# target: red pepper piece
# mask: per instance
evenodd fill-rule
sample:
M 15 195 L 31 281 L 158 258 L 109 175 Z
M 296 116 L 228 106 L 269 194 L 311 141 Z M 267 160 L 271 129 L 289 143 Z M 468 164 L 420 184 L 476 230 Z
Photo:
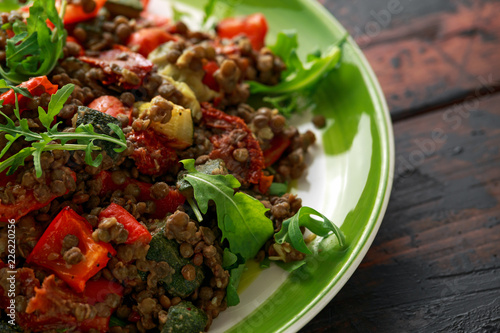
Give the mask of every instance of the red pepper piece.
M 168 213 L 172 213 L 176 211 L 178 206 L 183 204 L 185 202 L 185 198 L 175 187 L 171 187 L 168 195 L 162 199 L 154 199 L 151 195 L 151 190 L 152 184 L 141 182 L 132 178 L 128 178 L 124 183 L 119 185 L 114 183 L 111 176 L 111 173 L 107 171 L 103 171 L 98 174 L 97 178 L 101 184 L 101 190 L 100 195 L 103 196 L 110 192 L 118 190 L 124 190 L 128 184 L 134 184 L 139 187 L 140 191 L 138 198 L 139 201 L 154 201 L 156 208 L 155 213 L 151 214 L 150 217 L 155 218 L 164 218 Z
M 132 49 L 136 49 L 138 53 L 146 57 L 154 50 L 159 46 L 169 41 L 176 40 L 176 38 L 172 35 L 163 29 L 159 27 L 153 27 L 149 28 L 144 28 L 137 31 L 131 34 L 127 43 L 128 47 Z
M 277 135 L 272 139 L 270 143 L 270 147 L 263 152 L 265 162 L 265 166 L 268 167 L 272 165 L 279 160 L 282 155 L 289 146 L 291 140 L 283 135 Z
M 88 13 L 84 11 L 82 5 L 68 4 L 66 10 L 63 21 L 65 25 L 68 24 L 76 23 L 92 19 L 92 18 L 96 17 L 98 12 L 104 5 L 107 0 L 95 0 L 96 6 L 92 12 Z M 59 6 L 60 1 L 58 1 Z
M 219 158 L 225 161 L 227 168 L 231 173 L 252 184 L 258 184 L 263 174 L 261 170 L 265 167 L 263 154 L 259 144 L 246 124 L 241 118 L 228 115 L 221 111 L 212 107 L 209 103 L 202 103 L 203 120 L 207 127 L 223 130 L 222 134 L 213 135 L 210 139 L 213 145 L 213 149 L 209 156 L 212 160 Z M 246 163 L 242 163 L 235 160 L 233 156 L 233 151 L 238 148 L 246 148 L 249 153 L 249 158 Z M 240 136 L 242 134 L 246 134 L 243 138 L 236 140 L 232 136 L 236 135 Z M 234 132 L 238 129 L 238 133 Z
M 123 103 L 117 98 L 113 96 L 105 95 L 107 96 L 102 96 L 96 99 L 87 106 L 92 109 L 97 110 L 112 116 L 116 118 L 118 115 L 123 114 L 129 118 L 129 126 L 132 122 L 132 112 L 131 108 L 125 107 Z
M 92 305 L 99 302 L 104 302 L 107 296 L 111 294 L 116 294 L 123 297 L 123 292 L 124 288 L 121 284 L 102 278 L 98 280 L 91 280 L 87 281 L 83 295 L 86 302 Z
M 28 88 L 26 89 L 34 96 L 39 96 L 46 92 L 51 95 L 57 92 L 58 86 L 51 83 L 46 76 L 41 76 L 39 77 L 31 78 L 31 79 L 18 85 L 18 87 Z M 0 95 L 0 100 L 3 100 L 3 105 L 15 105 L 15 94 L 13 90 L 10 90 Z M 26 106 L 30 99 L 20 94 L 17 94 L 20 112 L 26 110 Z
M 133 142 L 134 150 L 131 156 L 134 160 L 137 168 L 141 173 L 149 175 L 160 175 L 166 172 L 170 168 L 178 164 L 178 158 L 175 149 L 167 146 L 162 142 L 160 137 L 151 130 L 147 130 L 145 131 L 132 131 L 127 135 L 127 139 Z
M 214 74 L 219 68 L 218 64 L 214 61 L 209 61 L 202 67 L 205 72 L 202 82 L 206 85 L 211 89 L 215 91 L 219 91 L 220 89 L 218 84 L 214 77 Z
M 52 330 L 59 330 L 70 329 L 80 332 L 87 332 L 93 329 L 102 332 L 107 332 L 109 329 L 109 321 L 110 317 L 97 317 L 78 322 L 74 316 L 64 312 L 64 303 L 83 304 L 92 304 L 86 300 L 84 295 L 78 294 L 71 290 L 62 280 L 56 280 L 54 275 L 50 275 L 45 279 L 41 288 L 35 288 L 36 295 L 29 301 L 26 311 L 19 314 L 19 322 L 21 326 L 34 332 L 44 332 Z
M 142 243 L 147 244 L 151 241 L 152 237 L 149 231 L 132 216 L 129 212 L 119 205 L 115 203 L 110 203 L 112 204 L 102 211 L 99 215 L 99 219 L 108 218 L 114 217 L 120 223 L 121 223 L 128 232 L 128 236 L 126 244 L 132 244 L 138 242 Z
M 273 175 L 268 176 L 262 175 L 258 187 L 260 192 L 264 194 L 267 193 L 273 181 L 274 177 Z
M 37 210 L 45 206 L 51 202 L 59 196 L 55 195 L 52 195 L 47 202 L 41 202 L 37 201 L 35 197 L 32 189 L 27 189 L 23 199 L 19 199 L 13 204 L 2 204 L 0 201 L 0 222 L 6 222 L 10 219 L 18 220 L 32 211 Z M 74 181 L 76 181 L 76 174 L 67 167 L 63 167 L 66 171 L 70 173 Z M 65 194 L 69 193 L 68 189 Z
M 254 49 L 259 50 L 264 46 L 264 42 L 268 29 L 268 25 L 264 15 L 260 13 L 256 13 L 245 17 L 235 17 L 222 20 L 217 26 L 216 30 L 219 37 L 230 39 L 241 34 L 246 35 L 249 39 Z
M 86 219 L 79 215 L 69 207 L 65 207 L 56 217 L 51 223 L 44 233 L 27 259 L 27 263 L 33 263 L 53 271 L 77 292 L 83 292 L 86 282 L 99 271 L 105 267 L 110 258 L 109 254 L 114 255 L 117 253 L 110 244 L 101 242 L 95 242 L 92 237 L 92 228 Z M 60 255 L 62 248 L 62 243 L 65 236 L 70 234 L 75 235 L 79 240 L 78 246 L 86 259 L 75 265 L 67 265 L 66 261 Z M 49 254 L 59 254 L 58 258 L 51 260 L 48 259 Z
M 119 48 L 100 53 L 99 58 L 85 56 L 79 57 L 79 59 L 95 67 L 101 67 L 106 75 L 106 79 L 102 82 L 107 85 L 116 83 L 126 89 L 135 89 L 140 87 L 144 78 L 153 69 L 153 64 L 140 54 Z M 138 80 L 134 82 L 125 78 L 123 74 L 123 70 L 128 70 L 137 76 Z

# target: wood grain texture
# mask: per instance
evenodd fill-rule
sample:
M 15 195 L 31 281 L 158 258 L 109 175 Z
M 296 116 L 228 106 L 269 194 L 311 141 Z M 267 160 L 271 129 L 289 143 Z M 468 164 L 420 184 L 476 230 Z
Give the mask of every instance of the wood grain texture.
M 323 0 L 323 4 L 337 17 L 357 40 L 374 69 L 385 92 L 394 122 L 396 149 L 396 166 L 392 194 L 384 220 L 374 243 L 356 272 L 341 291 L 327 307 L 302 329 L 301 333 L 346 332 L 500 332 L 500 151 L 500 50 L 500 21 L 496 17 L 500 11 L 500 1 L 472 0 L 406 0 L 396 1 L 404 8 L 386 21 L 376 18 L 377 13 L 382 15 L 395 0 Z M 368 35 L 367 30 L 376 26 L 373 21 L 381 27 L 379 32 Z
M 500 94 L 481 98 L 471 111 L 459 107 L 443 109 L 397 122 L 394 126 L 397 152 L 396 171 L 392 195 L 384 221 L 374 243 L 357 271 L 333 301 L 313 320 L 301 332 L 340 332 L 500 332 L 500 166 Z
M 446 106 L 461 100 L 465 96 L 485 86 L 494 90 L 500 90 L 500 67 L 492 65 L 500 63 L 500 20 L 496 19 L 500 11 L 500 2 L 484 0 L 448 0 L 444 1 L 424 0 L 355 0 L 325 0 L 324 4 L 344 25 L 358 43 L 376 72 L 384 91 L 394 119 L 406 117 L 414 113 L 423 112 Z

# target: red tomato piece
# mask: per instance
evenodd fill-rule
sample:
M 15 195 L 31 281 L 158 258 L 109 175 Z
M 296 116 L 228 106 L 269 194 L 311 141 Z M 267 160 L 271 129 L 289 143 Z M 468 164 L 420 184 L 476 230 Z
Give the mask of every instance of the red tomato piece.
M 41 76 L 39 77 L 31 78 L 31 79 L 18 85 L 18 87 L 27 88 L 31 95 L 35 96 L 39 96 L 45 93 L 52 95 L 57 92 L 58 86 L 51 83 L 46 76 Z M 0 95 L 0 100 L 3 100 L 3 105 L 15 105 L 15 94 L 13 90 L 10 90 Z M 18 101 L 20 112 L 26 110 L 26 106 L 30 99 L 20 94 L 17 94 Z
M 103 196 L 111 192 L 118 190 L 124 190 L 128 184 L 134 184 L 138 186 L 140 191 L 138 198 L 139 201 L 152 201 L 155 203 L 156 209 L 155 213 L 151 214 L 151 218 L 164 218 L 168 213 L 172 213 L 176 211 L 177 207 L 185 202 L 184 196 L 174 187 L 170 187 L 170 191 L 166 197 L 161 199 L 154 199 L 151 195 L 151 190 L 152 184 L 141 182 L 133 178 L 129 178 L 122 184 L 115 184 L 112 179 L 110 172 L 103 171 L 98 174 L 97 178 L 101 184 L 101 190 L 100 195 Z
M 218 24 L 216 29 L 219 37 L 230 39 L 241 34 L 246 35 L 249 39 L 252 45 L 255 50 L 260 50 L 264 45 L 265 38 L 268 30 L 268 25 L 264 15 L 260 13 L 256 13 L 245 17 L 237 17 L 224 19 Z
M 118 115 L 123 114 L 129 118 L 129 126 L 132 122 L 132 112 L 131 108 L 125 107 L 123 103 L 117 98 L 113 96 L 105 95 L 107 96 L 102 96 L 98 98 L 91 102 L 88 106 L 89 108 L 97 110 L 112 116 L 116 118 Z
M 265 161 L 265 166 L 268 167 L 272 165 L 277 162 L 282 155 L 289 146 L 290 144 L 290 139 L 289 139 L 283 135 L 277 135 L 272 139 L 270 143 L 270 147 L 263 152 Z
M 116 83 L 122 86 L 126 89 L 135 89 L 140 87 L 144 78 L 153 68 L 153 63 L 138 53 L 127 51 L 122 48 L 120 49 L 114 49 L 100 53 L 98 58 L 94 57 L 82 56 L 79 59 L 93 66 L 102 68 L 107 78 L 102 82 L 106 85 Z M 128 76 L 123 74 L 124 70 L 131 72 Z M 134 75 L 138 77 L 135 80 L 130 78 Z
M 218 84 L 214 77 L 214 74 L 219 68 L 218 64 L 214 61 L 209 61 L 202 67 L 205 72 L 202 82 L 206 85 L 211 89 L 215 91 L 219 91 L 220 89 Z
M 203 121 L 208 128 L 215 128 L 225 131 L 221 134 L 213 135 L 210 139 L 213 145 L 213 149 L 209 156 L 212 159 L 220 158 L 224 160 L 229 171 L 244 180 L 252 184 L 258 184 L 263 174 L 261 170 L 265 167 L 263 154 L 259 144 L 246 124 L 241 118 L 229 115 L 219 110 L 214 108 L 208 103 L 202 103 Z M 233 151 L 238 148 L 246 148 L 249 153 L 249 158 L 247 162 L 243 163 L 236 161 L 233 156 Z M 243 136 L 235 141 L 234 136 Z
M 84 295 L 78 294 L 71 290 L 62 280 L 56 280 L 54 275 L 50 275 L 45 279 L 41 288 L 35 287 L 35 296 L 30 299 L 25 312 L 19 313 L 19 322 L 21 327 L 28 329 L 34 332 L 45 332 L 53 330 L 61 330 L 68 329 L 80 332 L 87 332 L 93 329 L 102 332 L 107 332 L 109 329 L 109 322 L 110 316 L 106 317 L 97 317 L 78 322 L 74 316 L 64 311 L 64 306 L 60 306 L 65 303 L 82 304 L 91 304 Z
M 121 223 L 128 232 L 128 236 L 126 244 L 132 244 L 138 242 L 142 243 L 147 244 L 151 241 L 152 237 L 149 231 L 140 223 L 126 210 L 120 206 L 115 203 L 111 203 L 110 205 L 99 214 L 99 219 L 109 218 L 114 217 L 120 223 Z
M 128 47 L 135 50 L 140 54 L 146 57 L 154 50 L 159 46 L 169 41 L 176 40 L 174 36 L 167 32 L 163 29 L 158 27 L 153 27 L 151 28 L 144 28 L 137 31 L 131 34 L 127 43 Z
M 105 267 L 110 258 L 109 254 L 114 255 L 117 253 L 110 244 L 102 242 L 95 242 L 92 237 L 92 228 L 86 219 L 79 215 L 69 207 L 65 207 L 56 217 L 51 223 L 44 233 L 27 259 L 27 263 L 33 263 L 53 271 L 77 292 L 83 292 L 86 282 L 99 271 Z M 62 249 L 62 243 L 65 236 L 70 234 L 75 235 L 79 240 L 78 246 L 86 259 L 75 265 L 67 265 L 66 261 L 59 255 L 58 259 L 49 260 L 48 256 L 53 253 L 60 254 Z
M 96 8 L 90 13 L 86 13 L 81 5 L 67 4 L 66 10 L 63 21 L 65 25 L 67 24 L 71 24 L 89 20 L 97 16 L 97 14 L 102 7 L 103 7 L 107 0 L 95 0 L 96 4 Z M 57 1 L 58 8 L 61 1 Z
M 37 210 L 45 206 L 59 196 L 53 194 L 48 201 L 42 203 L 36 200 L 32 189 L 27 189 L 23 199 L 17 201 L 13 204 L 4 204 L 0 202 L 0 222 L 8 222 L 9 219 L 13 219 L 18 220 L 32 211 Z M 76 174 L 68 168 L 64 167 L 62 168 L 69 172 L 72 178 L 76 181 Z M 65 194 L 69 193 L 68 189 Z M 48 184 L 50 185 L 50 181 Z

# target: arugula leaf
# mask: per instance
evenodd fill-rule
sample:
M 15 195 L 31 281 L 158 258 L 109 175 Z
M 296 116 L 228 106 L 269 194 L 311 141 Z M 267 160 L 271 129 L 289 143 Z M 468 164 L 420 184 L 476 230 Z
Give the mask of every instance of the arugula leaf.
M 127 146 L 125 137 L 122 130 L 119 126 L 110 126 L 118 138 L 95 132 L 91 124 L 81 125 L 77 128 L 74 133 L 66 132 L 60 132 L 57 130 L 58 124 L 51 126 L 67 99 L 74 89 L 74 85 L 70 84 L 65 86 L 52 95 L 49 103 L 47 112 L 40 107 L 38 109 L 40 119 L 47 131 L 43 133 L 33 132 L 28 125 L 27 119 L 21 119 L 18 105 L 17 92 L 26 96 L 31 96 L 25 88 L 7 86 L 4 80 L 0 80 L 0 89 L 4 88 L 13 89 L 15 93 L 15 105 L 14 113 L 19 123 L 18 127 L 13 120 L 0 110 L 0 115 L 6 119 L 7 124 L 0 124 L 0 132 L 6 132 L 5 137 L 8 141 L 6 145 L 0 153 L 0 159 L 5 155 L 16 140 L 22 137 L 28 142 L 33 142 L 30 147 L 25 147 L 10 157 L 0 162 L 0 172 L 9 169 L 7 175 L 13 174 L 18 167 L 23 166 L 26 158 L 33 156 L 34 160 L 34 165 L 37 177 L 41 177 L 43 172 L 40 161 L 42 151 L 61 150 L 74 151 L 78 150 L 85 151 L 85 160 L 89 165 L 96 166 L 101 165 L 103 157 L 100 153 L 94 160 L 91 155 L 93 151 L 102 149 L 94 144 L 95 140 L 109 141 L 119 146 L 119 148 L 115 148 L 115 152 L 121 152 L 125 150 Z M 78 144 L 66 144 L 71 140 L 77 140 Z M 60 140 L 60 144 L 51 142 Z
M 239 294 L 238 296 L 237 290 L 242 274 L 247 266 L 244 264 L 240 264 L 239 266 L 235 268 L 230 271 L 230 276 L 228 285 L 226 291 L 226 295 L 227 305 L 230 306 L 234 306 L 240 303 Z
M 7 40 L 6 51 L 6 70 L 0 66 L 0 75 L 10 82 L 19 83 L 27 80 L 32 77 L 42 76 L 48 74 L 56 66 L 58 59 L 62 56 L 67 34 L 62 19 L 59 15 L 55 6 L 55 1 L 51 0 L 38 0 L 33 3 L 29 10 L 30 14 L 25 23 L 21 22 L 17 22 L 13 25 L 13 29 L 15 36 Z M 64 15 L 66 0 L 62 0 L 61 15 Z M 55 26 L 52 31 L 47 24 L 48 20 Z
M 273 182 L 269 188 L 269 195 L 274 196 L 281 196 L 288 192 L 288 183 L 279 183 Z
M 273 86 L 269 86 L 253 81 L 249 81 L 251 93 L 262 93 L 279 94 L 295 92 L 312 87 L 315 84 L 339 63 L 341 54 L 341 49 L 336 44 L 330 47 L 323 57 L 315 58 L 303 65 L 298 56 L 296 50 L 297 45 L 296 38 L 296 34 L 287 34 L 282 32 L 278 36 L 278 40 L 275 45 L 270 47 L 278 56 L 282 57 L 288 69 L 283 73 L 285 75 L 280 83 Z
M 227 269 L 234 265 L 238 260 L 238 259 L 237 255 L 233 254 L 228 248 L 224 248 L 222 264 L 223 268 Z
M 207 213 L 209 200 L 213 200 L 216 204 L 217 210 L 218 225 L 222 232 L 222 240 L 227 239 L 229 243 L 229 247 L 232 253 L 239 255 L 246 260 L 254 257 L 267 240 L 271 237 L 274 231 L 272 221 L 264 215 L 267 210 L 261 202 L 254 198 L 246 194 L 240 192 L 234 193 L 234 189 L 242 186 L 235 177 L 231 175 L 210 175 L 202 173 L 196 170 L 193 159 L 180 161 L 188 172 L 183 178 L 193 187 L 195 198 L 200 210 L 203 214 Z
M 3 12 L 10 12 L 10 11 L 19 9 L 21 6 L 17 0 L 2 0 L 0 3 L 0 11 Z
M 276 243 L 281 244 L 288 242 L 297 250 L 306 254 L 313 254 L 306 245 L 300 227 L 305 227 L 315 234 L 323 237 L 332 233 L 335 234 L 338 239 L 340 247 L 343 247 L 345 243 L 345 237 L 341 230 L 332 222 L 326 217 L 324 215 L 309 207 L 301 207 L 297 213 L 292 217 L 283 222 L 281 230 L 277 233 L 274 236 Z M 314 216 L 322 219 L 322 221 L 312 217 Z
M 208 19 L 212 17 L 214 14 L 217 1 L 218 0 L 209 0 L 205 6 L 204 7 L 204 12 L 205 14 L 203 20 L 203 25 L 205 25 L 207 23 Z
M 38 109 L 39 114 L 39 118 L 44 127 L 49 130 L 51 129 L 51 125 L 54 119 L 62 108 L 63 108 L 64 104 L 73 91 L 75 87 L 72 85 L 66 85 L 58 90 L 51 99 L 48 106 L 48 112 L 45 112 L 40 106 Z
M 315 88 L 327 74 L 339 64 L 341 57 L 341 45 L 345 42 L 347 35 L 337 43 L 332 45 L 323 56 L 319 51 L 309 54 L 305 63 L 300 60 L 297 52 L 298 44 L 297 33 L 291 30 L 287 30 L 279 33 L 275 44 L 268 47 L 278 56 L 280 56 L 286 65 L 286 70 L 282 73 L 281 82 L 276 85 L 272 86 L 265 85 L 255 81 L 248 81 L 251 93 L 256 94 L 270 94 L 275 96 L 266 96 L 262 99 L 281 111 L 285 116 L 289 116 L 296 110 L 314 106 L 313 99 Z

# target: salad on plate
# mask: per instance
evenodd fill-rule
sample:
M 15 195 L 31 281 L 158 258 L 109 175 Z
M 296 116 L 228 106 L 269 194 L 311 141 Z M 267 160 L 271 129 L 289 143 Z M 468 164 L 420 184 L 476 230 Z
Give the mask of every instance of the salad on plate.
M 290 190 L 307 169 L 308 150 L 316 141 L 313 131 L 301 132 L 289 122 L 290 115 L 314 107 L 314 92 L 321 79 L 340 63 L 342 39 L 323 52 L 311 52 L 305 61 L 298 57 L 296 32 L 281 31 L 273 45 L 265 45 L 268 22 L 261 13 L 215 20 L 213 14 L 218 1 L 207 1 L 204 17 L 196 29 L 166 13 L 149 12 L 147 0 L 57 0 L 7 1 L 0 3 L 0 307 L 2 311 L 1 332 L 207 332 L 221 312 L 240 303 L 238 286 L 251 261 L 264 270 L 274 263 L 291 272 L 302 265 L 306 256 L 313 254 L 307 244 L 316 237 L 334 236 L 339 248 L 345 247 L 346 239 L 338 227 L 323 214 L 307 206 Z M 324 116 L 312 119 L 317 128 L 325 127 Z

